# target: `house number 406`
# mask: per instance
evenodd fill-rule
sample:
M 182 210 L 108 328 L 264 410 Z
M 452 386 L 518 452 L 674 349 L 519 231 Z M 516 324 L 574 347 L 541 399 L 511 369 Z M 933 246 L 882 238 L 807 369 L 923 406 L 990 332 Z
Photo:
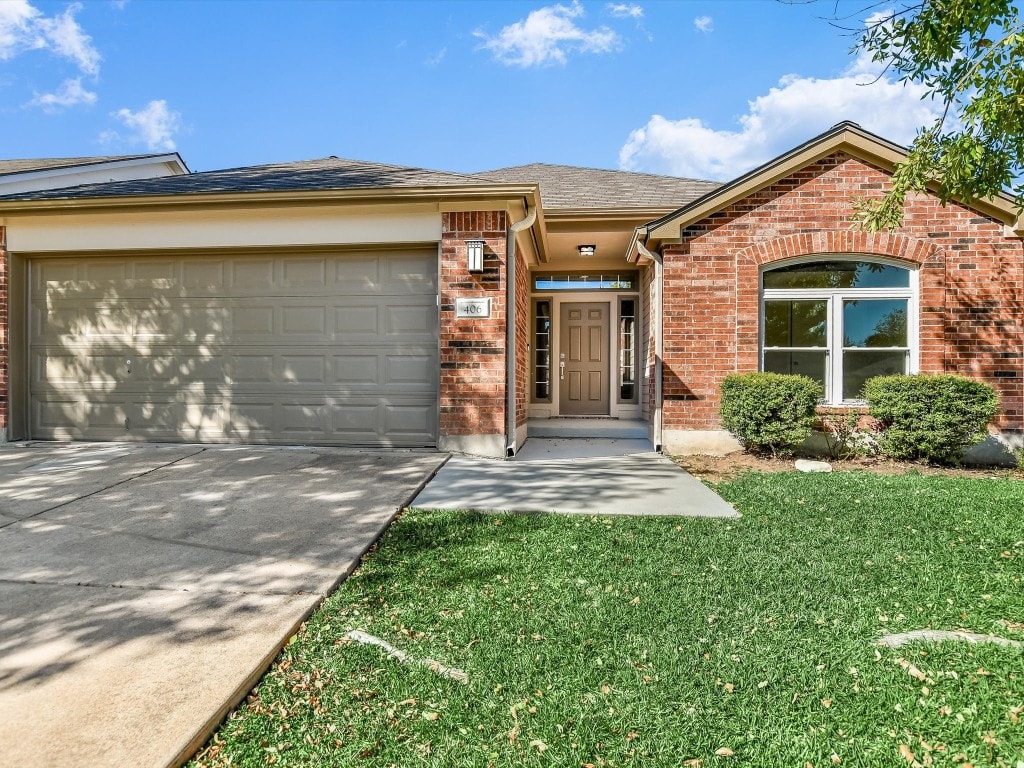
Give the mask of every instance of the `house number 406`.
M 456 318 L 469 318 L 490 317 L 491 313 L 491 300 L 487 298 L 480 299 L 456 299 Z

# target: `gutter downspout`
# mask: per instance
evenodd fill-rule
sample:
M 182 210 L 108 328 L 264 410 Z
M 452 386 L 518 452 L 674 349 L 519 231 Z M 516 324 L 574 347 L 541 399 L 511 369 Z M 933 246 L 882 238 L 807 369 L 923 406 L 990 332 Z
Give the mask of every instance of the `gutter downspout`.
M 517 415 L 516 410 L 516 368 L 517 364 L 516 353 L 516 303 L 515 299 L 516 281 L 516 237 L 518 233 L 532 226 L 537 219 L 537 206 L 531 210 L 528 202 L 524 201 L 526 215 L 522 220 L 512 223 L 508 230 L 506 254 L 507 261 L 506 298 L 506 457 L 512 457 L 516 450 Z
M 655 299 L 653 313 L 655 344 L 655 359 L 654 382 L 655 386 L 653 424 L 653 441 L 654 449 L 659 452 L 662 450 L 663 420 L 662 402 L 663 398 L 663 362 L 664 350 L 663 327 L 663 304 L 664 274 L 663 257 L 647 249 L 645 245 L 637 238 L 636 245 L 639 253 L 652 261 L 655 271 Z

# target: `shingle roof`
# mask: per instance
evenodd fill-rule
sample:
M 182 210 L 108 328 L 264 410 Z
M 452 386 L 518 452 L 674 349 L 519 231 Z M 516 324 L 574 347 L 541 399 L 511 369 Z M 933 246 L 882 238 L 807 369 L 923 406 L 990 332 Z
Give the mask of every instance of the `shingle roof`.
M 0 176 L 12 174 L 54 169 L 69 168 L 113 162 L 132 160 L 164 156 L 161 154 L 100 156 L 53 158 L 0 160 Z
M 450 172 L 328 157 L 322 159 L 263 165 L 195 173 L 186 175 L 95 184 L 9 196 L 3 199 L 37 200 L 50 199 L 247 192 L 272 192 L 452 186 L 491 185 L 495 180 Z
M 498 181 L 539 183 L 543 203 L 546 209 L 578 208 L 677 208 L 721 186 L 718 182 L 652 174 L 536 163 L 481 172 L 474 175 Z

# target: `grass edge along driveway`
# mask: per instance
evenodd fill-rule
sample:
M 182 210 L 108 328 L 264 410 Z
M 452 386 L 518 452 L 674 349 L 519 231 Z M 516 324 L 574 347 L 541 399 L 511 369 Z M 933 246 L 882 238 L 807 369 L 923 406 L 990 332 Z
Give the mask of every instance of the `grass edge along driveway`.
M 398 520 L 358 570 L 308 622 L 255 690 L 193 761 L 193 765 L 512 766 L 834 766 L 1024 766 L 1024 650 L 953 642 L 888 649 L 873 644 L 882 634 L 922 628 L 964 629 L 1024 640 L 1024 482 L 850 472 L 827 475 L 747 474 L 716 488 L 744 514 L 743 520 L 505 516 L 411 511 Z M 398 663 L 375 647 L 353 643 L 344 635 L 353 628 L 374 634 L 416 658 L 432 658 L 468 673 L 466 685 L 438 675 L 425 667 Z

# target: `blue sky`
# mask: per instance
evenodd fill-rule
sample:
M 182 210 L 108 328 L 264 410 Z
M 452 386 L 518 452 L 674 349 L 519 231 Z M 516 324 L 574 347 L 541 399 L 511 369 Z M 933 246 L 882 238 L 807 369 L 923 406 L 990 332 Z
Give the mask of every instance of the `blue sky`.
M 834 1 L 792 4 L 762 0 L 670 2 L 294 2 L 95 0 L 85 3 L 0 0 L 0 157 L 44 157 L 179 150 L 194 171 L 331 155 L 468 172 L 538 161 L 726 179 L 757 165 L 845 118 L 904 143 L 936 113 L 918 90 L 876 77 L 877 67 L 848 53 L 854 39 L 828 24 Z M 852 28 L 862 24 L 864 3 L 838 3 Z

